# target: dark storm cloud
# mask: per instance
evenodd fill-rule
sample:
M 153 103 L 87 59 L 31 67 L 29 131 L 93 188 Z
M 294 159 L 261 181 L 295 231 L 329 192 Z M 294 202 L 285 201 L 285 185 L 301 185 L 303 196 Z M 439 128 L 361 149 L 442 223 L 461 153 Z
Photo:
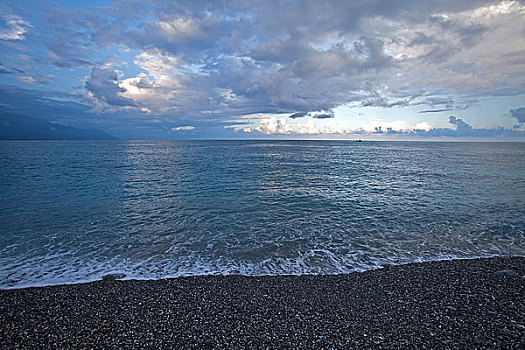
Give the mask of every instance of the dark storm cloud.
M 313 118 L 320 119 L 327 119 L 334 118 L 334 113 L 332 112 L 330 113 L 326 113 L 316 114 L 312 115 Z
M 333 112 L 325 113 L 313 113 L 301 112 L 297 112 L 299 113 L 295 113 L 289 116 L 289 118 L 294 119 L 306 117 L 311 117 L 317 119 L 327 119 L 334 118 L 334 114 Z
M 525 123 L 525 107 L 521 107 L 519 108 L 510 110 L 511 115 L 517 119 L 520 123 Z
M 307 116 L 308 113 L 304 112 L 297 112 L 299 113 L 295 113 L 289 116 L 289 118 L 293 119 L 300 118 Z
M 458 133 L 467 134 L 471 132 L 472 132 L 472 126 L 468 124 L 461 119 L 454 116 L 450 116 L 449 119 L 449 123 L 455 125 Z
M 118 80 L 118 75 L 114 70 L 98 67 L 92 69 L 90 77 L 86 80 L 85 87 L 97 101 L 105 103 L 111 106 L 136 106 L 133 101 L 123 97 L 119 94 L 126 91 L 126 89 L 122 88 L 117 84 Z
M 418 113 L 422 114 L 429 113 L 435 113 L 447 111 L 448 111 L 452 110 L 448 108 L 446 109 L 437 109 L 427 110 L 419 111 Z

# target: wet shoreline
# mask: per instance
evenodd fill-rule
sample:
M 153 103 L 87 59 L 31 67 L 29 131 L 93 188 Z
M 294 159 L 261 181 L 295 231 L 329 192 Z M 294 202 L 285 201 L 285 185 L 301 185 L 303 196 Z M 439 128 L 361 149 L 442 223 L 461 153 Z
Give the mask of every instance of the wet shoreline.
M 391 266 L 376 270 L 342 275 L 249 277 L 243 276 L 201 276 L 159 280 L 106 280 L 89 283 L 7 290 L 0 291 L 0 347 L 5 348 L 145 348 L 349 348 L 519 348 L 525 336 L 525 297 L 525 257 L 495 258 L 441 261 Z

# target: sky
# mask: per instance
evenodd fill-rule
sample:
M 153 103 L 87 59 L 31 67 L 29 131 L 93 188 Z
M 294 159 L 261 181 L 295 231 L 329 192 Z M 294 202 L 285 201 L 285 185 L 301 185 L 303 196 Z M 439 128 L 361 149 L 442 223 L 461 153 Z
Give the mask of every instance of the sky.
M 41 1 L 5 0 L 0 3 L 0 111 L 40 118 L 60 124 L 83 128 L 97 128 L 123 139 L 230 139 L 239 138 L 405 140 L 490 140 L 525 141 L 525 1 L 432 0 L 255 1 L 159 1 L 155 0 L 79 1 Z

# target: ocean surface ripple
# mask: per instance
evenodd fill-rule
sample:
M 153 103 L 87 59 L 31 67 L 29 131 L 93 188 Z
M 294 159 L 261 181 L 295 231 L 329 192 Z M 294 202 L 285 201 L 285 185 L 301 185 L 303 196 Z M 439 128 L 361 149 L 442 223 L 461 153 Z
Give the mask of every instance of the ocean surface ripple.
M 525 143 L 355 142 L 330 141 L 9 141 L 0 143 L 0 289 L 91 281 L 114 273 L 128 278 L 147 279 L 206 274 L 235 274 L 258 275 L 346 273 L 406 262 L 502 255 L 525 255 Z

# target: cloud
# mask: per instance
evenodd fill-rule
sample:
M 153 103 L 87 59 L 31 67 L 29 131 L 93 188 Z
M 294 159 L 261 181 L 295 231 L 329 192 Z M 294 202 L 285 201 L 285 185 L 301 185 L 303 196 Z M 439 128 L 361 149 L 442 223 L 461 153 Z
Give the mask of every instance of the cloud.
M 519 108 L 510 110 L 511 115 L 517 119 L 519 123 L 525 123 L 525 107 L 521 107 Z
M 100 67 L 94 67 L 91 72 L 85 83 L 85 87 L 90 93 L 91 100 L 95 103 L 95 109 L 98 111 L 102 111 L 115 106 L 126 107 L 135 106 L 136 104 L 131 100 L 122 96 L 122 93 L 126 92 L 127 90 L 118 84 L 118 75 L 114 70 Z
M 468 134 L 472 132 L 472 126 L 468 124 L 461 119 L 454 116 L 450 116 L 449 119 L 449 123 L 455 125 L 456 127 L 457 132 L 462 134 L 464 135 Z
M 430 113 L 435 113 L 447 111 L 448 111 L 452 110 L 448 108 L 444 109 L 440 109 L 424 110 L 417 112 L 421 114 Z
M 0 74 L 11 74 L 22 73 L 23 75 L 24 71 L 23 70 L 11 67 L 4 66 L 0 61 Z
M 20 76 L 19 79 L 20 80 L 26 83 L 31 84 L 49 84 L 53 82 L 54 80 L 54 76 L 52 75 L 43 75 L 37 74 L 33 76 Z
M 474 128 L 463 120 L 454 116 L 449 116 L 449 123 L 456 128 L 436 128 L 427 122 L 420 122 L 414 125 L 402 120 L 387 122 L 389 121 L 379 120 L 362 125 L 358 128 L 354 129 L 345 128 L 337 124 L 325 126 L 318 126 L 313 119 L 308 119 L 304 121 L 300 121 L 295 125 L 288 124 L 284 118 L 279 119 L 273 116 L 262 119 L 259 119 L 259 126 L 251 127 L 239 125 L 234 127 L 235 131 L 249 133 L 257 132 L 267 134 L 310 135 L 359 135 L 363 136 L 370 135 L 401 135 L 407 137 L 417 137 L 421 138 L 440 137 L 476 137 L 483 138 L 499 136 L 502 137 L 523 137 L 523 133 L 519 130 L 507 129 L 501 127 L 491 128 Z
M 172 131 L 190 131 L 195 129 L 195 127 L 193 126 L 181 126 L 177 127 L 171 128 Z
M 294 134 L 305 135 L 312 135 L 343 134 L 350 133 L 351 131 L 342 127 L 338 124 L 328 125 L 320 127 L 311 119 L 310 119 L 303 123 L 299 122 L 295 130 Z
M 523 133 L 517 130 L 510 129 L 506 129 L 502 127 L 488 128 L 475 128 L 460 118 L 453 116 L 449 116 L 449 123 L 455 126 L 455 129 L 447 128 L 433 128 L 429 130 L 414 130 L 410 133 L 418 136 L 431 137 L 477 137 L 481 138 L 498 137 L 523 137 Z
M 492 91 L 495 85 L 504 83 L 509 74 L 524 70 L 519 60 L 509 61 L 506 67 L 496 64 L 479 66 L 481 52 L 485 57 L 489 51 L 495 60 L 511 53 L 523 58 L 523 53 L 514 46 L 501 45 L 502 37 L 520 40 L 521 34 L 509 26 L 507 22 L 523 16 L 521 4 L 504 2 L 493 8 L 476 1 L 457 4 L 448 0 L 435 5 L 416 5 L 411 1 L 402 1 L 395 5 L 384 3 L 379 6 L 346 2 L 322 5 L 311 1 L 303 7 L 299 2 L 282 3 L 270 1 L 261 6 L 241 2 L 208 5 L 205 12 L 199 4 L 176 4 L 158 6 L 154 3 L 147 3 L 148 19 L 114 12 L 110 15 L 119 18 L 118 26 L 107 19 L 80 13 L 76 15 L 90 23 L 83 28 L 98 46 L 119 45 L 138 51 L 134 63 L 144 71 L 148 79 L 140 75 L 123 77 L 124 81 L 142 84 L 147 93 L 125 96 L 154 113 L 191 113 L 197 117 L 212 113 L 225 116 L 242 115 L 251 113 L 288 111 L 292 114 L 326 110 L 358 100 L 362 106 L 379 106 L 387 108 L 415 103 L 436 106 L 432 99 L 439 98 L 443 90 L 465 92 L 465 88 L 474 87 Z M 77 44 L 85 48 L 88 44 L 83 35 L 76 38 Z M 229 91 L 236 99 L 226 100 L 222 91 Z M 422 92 L 426 95 L 416 102 L 412 97 Z M 281 13 L 282 21 L 276 21 L 274 14 Z M 122 10 L 123 4 L 117 1 L 114 7 Z M 75 21 L 67 19 L 67 26 L 73 26 Z M 103 33 L 94 25 L 103 24 Z M 184 70 L 192 65 L 197 71 Z M 390 89 L 381 88 L 386 83 Z M 487 34 L 490 40 L 482 40 Z
M 334 112 L 332 111 L 327 112 L 311 112 L 309 113 L 305 112 L 301 112 L 295 113 L 289 116 L 289 118 L 294 119 L 306 117 L 311 117 L 317 119 L 327 119 L 334 118 Z
M 0 17 L 1 21 L 2 20 L 4 28 L 0 28 L 0 40 L 21 40 L 25 39 L 25 35 L 32 26 L 28 21 L 24 20 L 18 16 L 14 15 L 5 15 Z
M 335 112 L 331 111 L 327 113 L 313 113 L 310 115 L 314 118 L 319 119 L 330 119 L 335 117 L 334 113 Z
M 260 125 L 253 130 L 262 133 L 269 135 L 270 134 L 288 134 L 292 133 L 292 128 L 287 122 L 285 118 L 277 118 L 272 116 L 267 118 L 260 120 Z M 248 133 L 252 131 L 249 127 L 245 129 Z
M 80 93 L 63 93 L 51 90 L 50 91 L 24 88 L 11 85 L 0 84 L 0 104 L 2 111 L 8 113 L 21 114 L 31 117 L 40 118 L 48 121 L 71 126 L 81 129 L 98 129 L 103 130 L 122 139 L 168 139 L 174 135 L 168 126 L 174 124 L 169 118 L 162 118 L 162 123 L 157 122 L 148 115 L 133 109 L 121 113 L 117 112 L 109 116 L 94 115 L 91 111 L 92 106 Z M 188 120 L 188 125 L 192 122 Z
M 407 127 L 397 128 L 389 126 L 385 128 L 380 127 L 374 131 L 377 133 L 394 134 L 407 136 L 428 137 L 473 137 L 484 138 L 501 136 L 499 137 L 523 137 L 522 133 L 518 131 L 501 127 L 489 128 L 474 128 L 463 120 L 454 116 L 449 116 L 449 123 L 456 128 L 435 128 L 425 122 L 419 123 L 413 127 Z
M 389 108 L 399 106 L 406 106 L 410 105 L 410 101 L 406 99 L 400 99 L 392 101 L 388 101 L 388 99 L 379 95 L 376 91 L 375 93 L 376 97 L 369 98 L 361 102 L 361 106 L 364 107 L 376 107 Z
M 312 119 L 308 119 L 302 122 L 300 121 L 294 126 L 290 125 L 285 118 L 280 118 L 273 116 L 269 116 L 258 120 L 260 125 L 256 127 L 238 126 L 233 126 L 234 130 L 238 132 L 250 133 L 257 132 L 269 135 L 277 135 L 281 134 L 294 135 L 308 135 L 331 134 L 343 134 L 349 132 L 337 124 L 328 126 L 318 127 Z
M 306 112 L 298 112 L 296 113 L 295 113 L 289 116 L 289 118 L 293 119 L 300 118 L 307 116 L 309 114 Z
M 157 80 L 177 73 L 181 68 L 181 58 L 162 51 L 158 49 L 154 49 L 143 52 L 137 56 L 133 62 Z
M 229 125 L 243 116 L 260 114 L 275 116 L 275 120 L 263 116 L 264 124 L 245 126 L 253 132 L 272 133 L 341 133 L 349 131 L 337 125 L 332 110 L 341 106 L 395 108 L 419 106 L 422 114 L 467 108 L 477 100 L 489 96 L 522 96 L 525 92 L 525 42 L 523 38 L 525 7 L 521 1 L 447 0 L 424 2 L 411 0 L 391 1 L 266 1 L 260 4 L 243 0 L 228 2 L 174 2 L 115 0 L 108 6 L 77 8 L 48 7 L 39 12 L 38 21 L 31 24 L 20 17 L 4 17 L 5 28 L 0 30 L 3 45 L 18 45 L 19 50 L 36 50 L 33 59 L 18 79 L 30 83 L 45 83 L 45 76 L 52 73 L 60 83 L 64 75 L 86 76 L 81 90 L 86 96 L 85 100 L 97 113 L 144 112 L 144 116 L 167 117 L 176 125 L 196 124 L 207 121 Z M 426 129 L 413 129 L 416 125 L 375 125 L 372 131 L 407 133 Z M 456 119 L 452 129 L 444 128 L 443 133 L 475 132 Z M 17 74 L 6 66 L 15 66 L 9 61 L 0 67 L 0 74 Z M 282 123 L 281 116 L 291 118 Z M 32 39 L 32 46 L 23 46 Z
M 93 41 L 93 36 L 96 32 L 108 30 L 108 26 L 111 21 L 119 21 L 119 15 L 112 16 L 113 20 L 109 17 L 106 10 L 101 8 L 85 9 L 72 9 L 68 10 L 57 6 L 52 6 L 41 9 L 43 19 L 45 20 L 45 25 L 39 27 L 38 35 L 36 38 L 39 44 L 44 44 L 47 50 L 47 54 L 43 57 L 39 57 L 39 62 L 51 65 L 61 69 L 67 69 L 84 68 L 90 69 L 102 63 L 98 57 L 99 52 L 105 49 L 105 45 L 97 46 Z M 119 31 L 124 30 L 121 27 Z
M 388 121 L 382 120 L 377 120 L 362 125 L 357 129 L 352 131 L 352 133 L 365 133 L 380 134 L 385 133 L 394 134 L 392 133 L 400 134 L 404 134 L 413 132 L 413 130 L 422 130 L 426 131 L 430 130 L 434 127 L 427 122 L 420 122 L 415 125 L 403 120 Z

